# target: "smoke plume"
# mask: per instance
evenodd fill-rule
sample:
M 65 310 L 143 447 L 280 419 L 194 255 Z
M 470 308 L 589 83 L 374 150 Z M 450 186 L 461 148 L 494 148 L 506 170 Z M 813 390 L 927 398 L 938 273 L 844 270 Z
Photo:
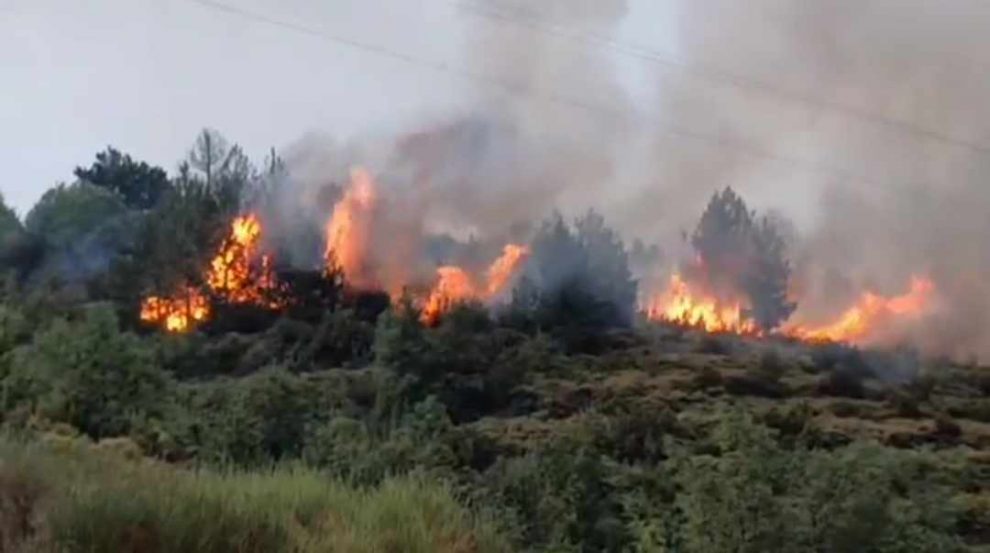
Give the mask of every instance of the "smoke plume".
M 990 165 L 990 82 L 982 77 L 990 63 L 990 8 L 981 2 L 870 1 L 796 2 L 785 0 L 674 2 L 677 53 L 635 57 L 600 41 L 567 39 L 547 29 L 568 29 L 570 35 L 619 37 L 624 20 L 637 10 L 631 0 L 558 0 L 539 2 L 493 0 L 461 2 L 465 35 L 463 66 L 493 84 L 467 87 L 472 108 L 435 117 L 399 133 L 341 142 L 313 135 L 298 142 L 284 155 L 293 181 L 288 220 L 322 228 L 329 213 L 327 185 L 346 186 L 353 166 L 367 166 L 385 198 L 375 234 L 388 244 L 392 262 L 428 279 L 439 258 L 468 254 L 437 242 L 437 235 L 478 243 L 477 267 L 491 261 L 505 242 L 525 240 L 539 220 L 557 208 L 568 216 L 594 206 L 627 238 L 662 244 L 662 253 L 644 246 L 649 258 L 671 264 L 692 255 L 684 236 L 692 230 L 713 192 L 730 185 L 753 207 L 777 220 L 788 244 L 795 274 L 790 287 L 798 303 L 795 319 L 814 322 L 832 318 L 864 292 L 903 294 L 915 275 L 933 280 L 938 306 L 922 320 L 888 331 L 890 343 L 906 340 L 930 353 L 990 356 L 990 294 L 982 277 L 990 268 L 990 250 L 982 243 L 990 230 L 990 188 L 984 184 Z M 632 61 L 653 88 L 653 101 L 634 100 L 621 77 Z M 657 282 L 656 263 L 637 266 L 642 288 Z
M 891 329 L 891 340 L 905 340 L 927 351 L 955 355 L 990 355 L 987 285 L 980 278 L 990 267 L 990 252 L 982 242 L 990 228 L 990 189 L 985 183 L 990 155 L 990 105 L 980 100 L 990 94 L 990 83 L 981 76 L 990 62 L 990 41 L 981 30 L 990 20 L 990 8 L 979 2 L 938 3 L 893 1 L 804 3 L 765 0 L 744 4 L 723 0 L 680 4 L 678 26 L 684 58 L 692 67 L 703 68 L 682 87 L 662 87 L 666 109 L 688 126 L 716 131 L 729 142 L 788 158 L 795 163 L 756 157 L 741 161 L 738 153 L 710 150 L 711 167 L 721 167 L 720 184 L 731 184 L 757 206 L 778 208 L 796 217 L 800 232 L 793 249 L 801 314 L 807 318 L 831 315 L 865 289 L 896 294 L 908 288 L 911 275 L 925 275 L 936 284 L 939 304 L 932 314 L 910 328 Z

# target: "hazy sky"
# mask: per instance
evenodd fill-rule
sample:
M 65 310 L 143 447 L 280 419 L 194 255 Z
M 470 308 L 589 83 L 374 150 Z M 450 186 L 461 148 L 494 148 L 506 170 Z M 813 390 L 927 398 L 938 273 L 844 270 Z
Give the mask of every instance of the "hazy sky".
M 627 99 L 591 98 L 590 104 L 636 109 L 627 133 L 639 136 L 626 144 L 614 182 L 599 183 L 615 207 L 605 213 L 634 222 L 694 214 L 713 189 L 733 184 L 757 207 L 781 209 L 800 222 L 814 217 L 819 189 L 833 183 L 882 188 L 924 179 L 932 186 L 983 176 L 990 154 L 989 141 L 990 55 L 985 30 L 990 27 L 990 4 L 982 0 L 814 0 L 626 0 L 627 12 L 615 28 L 577 29 L 600 37 L 584 44 L 609 58 Z M 471 108 L 479 85 L 429 66 L 477 70 L 472 33 L 507 22 L 479 16 L 465 6 L 495 2 L 544 7 L 552 0 L 279 0 L 222 0 L 228 4 L 414 59 L 412 63 L 212 9 L 192 0 L 0 0 L 0 162 L 6 168 L 0 191 L 22 215 L 47 187 L 70 178 L 73 166 L 90 163 L 95 153 L 110 144 L 172 171 L 202 127 L 217 128 L 259 162 L 270 147 L 282 148 L 312 131 L 346 138 L 358 133 L 382 133 Z M 587 102 L 591 91 L 542 79 L 543 94 Z M 622 0 L 572 0 L 576 10 L 623 4 Z M 560 68 L 591 83 L 602 66 Z M 589 117 L 581 108 L 565 108 L 567 118 Z M 608 135 L 591 131 L 579 138 L 593 143 Z M 609 35 L 622 43 L 618 49 L 602 40 Z M 670 209 L 672 190 L 679 204 Z
M 342 136 L 397 127 L 414 119 L 441 115 L 446 111 L 464 108 L 465 89 L 475 85 L 444 73 L 211 9 L 187 0 L 1 0 L 0 11 L 0 162 L 6 169 L 0 192 L 22 215 L 44 190 L 61 180 L 71 180 L 72 167 L 90 162 L 94 154 L 109 144 L 172 170 L 203 126 L 216 128 L 260 160 L 269 147 L 282 147 L 312 130 Z M 232 4 L 429 62 L 459 63 L 465 26 L 479 23 L 453 0 L 328 0 L 228 0 Z M 668 32 L 659 33 L 664 7 L 633 7 L 626 36 L 665 47 L 673 43 Z M 628 75 L 633 87 L 638 76 Z

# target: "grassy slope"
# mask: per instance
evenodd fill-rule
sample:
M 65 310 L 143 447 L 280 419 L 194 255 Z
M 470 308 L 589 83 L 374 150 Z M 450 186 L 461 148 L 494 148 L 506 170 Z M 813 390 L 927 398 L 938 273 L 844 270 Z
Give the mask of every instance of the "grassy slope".
M 88 551 L 97 552 L 236 551 L 240 552 L 315 551 L 363 552 L 391 551 L 434 552 L 471 552 L 506 551 L 507 547 L 488 522 L 480 519 L 458 504 L 447 487 L 415 478 L 392 478 L 376 489 L 358 489 L 301 468 L 276 468 L 268 472 L 243 473 L 191 472 L 136 458 L 110 442 L 95 447 L 69 438 L 27 445 L 6 439 L 0 445 L 0 551 Z

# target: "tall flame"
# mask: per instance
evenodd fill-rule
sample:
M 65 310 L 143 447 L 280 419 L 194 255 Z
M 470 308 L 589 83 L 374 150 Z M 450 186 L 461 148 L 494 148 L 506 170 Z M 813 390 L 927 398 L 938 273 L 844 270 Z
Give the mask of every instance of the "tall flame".
M 742 303 L 738 301 L 725 302 L 711 295 L 696 292 L 678 273 L 671 276 L 667 289 L 650 300 L 646 308 L 646 314 L 649 320 L 666 322 L 682 326 L 702 329 L 709 332 L 723 332 L 743 334 L 754 334 L 758 332 L 757 326 L 753 320 L 745 317 Z
M 480 283 L 465 270 L 456 266 L 442 266 L 437 269 L 437 281 L 423 305 L 422 319 L 426 324 L 435 325 L 444 313 L 457 303 L 470 300 L 490 301 L 502 292 L 529 256 L 529 250 L 525 245 L 509 244 L 503 248 L 503 254 L 491 264 L 484 275 L 484 281 Z
M 509 244 L 503 247 L 503 253 L 489 268 L 487 272 L 487 277 L 486 296 L 490 298 L 500 294 L 528 257 L 530 252 L 528 247 L 516 244 Z
M 259 218 L 252 213 L 235 218 L 232 222 L 230 231 L 206 270 L 204 279 L 209 290 L 218 297 L 230 303 L 261 305 L 272 308 L 278 308 L 278 302 L 270 296 L 277 286 L 270 258 L 266 255 L 260 255 L 260 266 L 256 268 L 254 264 L 262 235 L 262 226 Z M 182 291 L 170 297 L 149 296 L 143 300 L 140 315 L 142 321 L 159 325 L 171 332 L 185 332 L 209 318 L 211 311 L 208 297 L 197 288 L 186 286 Z
M 426 323 L 432 325 L 437 323 L 444 312 L 450 309 L 454 304 L 476 298 L 476 286 L 472 277 L 462 268 L 454 266 L 442 266 L 437 269 L 437 281 L 426 300 L 422 310 L 422 320 Z
M 834 322 L 819 327 L 794 326 L 786 329 L 785 333 L 793 337 L 808 341 L 826 341 L 860 343 L 868 342 L 876 331 L 896 320 L 918 318 L 928 310 L 935 287 L 931 280 L 916 276 L 911 279 L 910 291 L 904 294 L 889 299 L 871 292 L 864 292 L 855 305 L 847 310 Z
M 261 222 L 255 214 L 249 214 L 235 218 L 231 225 L 231 232 L 221 246 L 220 250 L 212 260 L 206 278 L 207 284 L 212 291 L 232 303 L 244 304 L 249 303 L 265 303 L 270 300 L 264 296 L 274 288 L 274 279 L 269 256 L 261 255 L 261 265 L 259 273 L 254 273 L 252 263 L 261 240 L 262 230 Z
M 361 168 L 354 168 L 351 172 L 349 185 L 340 201 L 335 205 L 332 215 L 326 226 L 326 244 L 325 255 L 328 262 L 336 264 L 343 272 L 349 283 L 358 288 L 375 288 L 378 284 L 370 273 L 367 258 L 371 240 L 372 216 L 377 199 L 374 181 L 368 171 Z

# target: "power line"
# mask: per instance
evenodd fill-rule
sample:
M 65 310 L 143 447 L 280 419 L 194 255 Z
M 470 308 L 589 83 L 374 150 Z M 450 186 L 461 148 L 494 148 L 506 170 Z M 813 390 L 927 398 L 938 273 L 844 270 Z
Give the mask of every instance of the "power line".
M 853 173 L 844 168 L 823 163 L 806 161 L 785 156 L 747 144 L 701 133 L 658 120 L 645 113 L 591 103 L 580 99 L 537 90 L 533 87 L 511 83 L 480 73 L 398 52 L 385 47 L 329 33 L 321 29 L 270 16 L 215 0 L 184 0 L 216 11 L 333 42 L 360 51 L 385 57 L 445 74 L 470 82 L 498 88 L 512 95 L 522 98 L 536 98 L 546 102 L 578 109 L 592 114 L 604 116 L 626 123 L 636 125 L 652 124 L 658 129 L 672 136 L 698 141 L 741 152 L 754 158 L 773 161 L 810 172 L 844 180 L 855 180 L 865 184 L 880 184 L 873 179 Z
M 450 4 L 461 8 L 470 15 L 507 24 L 527 27 L 535 32 L 539 32 L 591 46 L 603 47 L 621 55 L 658 65 L 679 70 L 698 79 L 727 84 L 739 89 L 746 89 L 787 101 L 815 108 L 833 111 L 857 119 L 898 130 L 931 141 L 981 154 L 990 154 L 990 146 L 969 141 L 907 121 L 826 99 L 807 96 L 784 90 L 754 78 L 714 68 L 700 67 L 664 56 L 658 52 L 618 40 L 610 36 L 592 32 L 574 32 L 555 25 L 546 24 L 532 17 L 523 17 L 499 10 L 489 5 L 463 0 L 449 0 Z

